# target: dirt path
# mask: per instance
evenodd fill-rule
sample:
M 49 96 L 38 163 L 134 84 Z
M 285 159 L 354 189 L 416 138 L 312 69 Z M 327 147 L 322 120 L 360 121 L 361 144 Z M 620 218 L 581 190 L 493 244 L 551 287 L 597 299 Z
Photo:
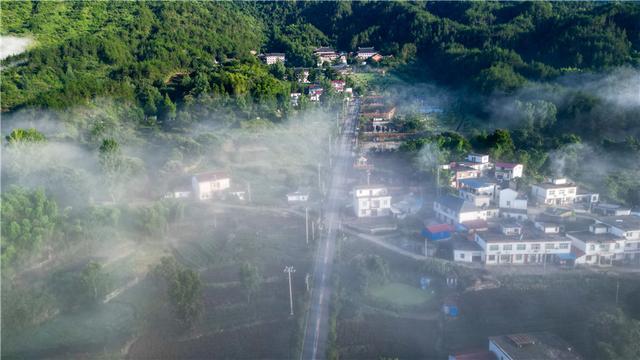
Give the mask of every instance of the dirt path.
M 429 258 L 423 255 L 416 254 L 405 250 L 396 246 L 383 241 L 379 237 L 371 235 L 365 234 L 360 233 L 350 229 L 344 228 L 344 232 L 348 234 L 352 235 L 358 238 L 365 240 L 396 253 L 403 256 L 409 257 L 416 260 L 424 260 Z

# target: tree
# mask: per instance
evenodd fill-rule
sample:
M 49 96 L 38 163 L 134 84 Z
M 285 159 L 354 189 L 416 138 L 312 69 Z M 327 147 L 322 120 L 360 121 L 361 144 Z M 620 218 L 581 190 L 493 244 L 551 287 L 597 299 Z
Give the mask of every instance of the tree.
M 192 326 L 198 319 L 202 311 L 202 304 L 201 300 L 202 294 L 202 284 L 199 275 L 194 271 L 190 269 L 179 268 L 175 274 L 173 281 L 170 282 L 168 288 L 168 295 L 176 315 L 180 323 L 186 327 Z
M 104 139 L 100 147 L 98 155 L 99 163 L 103 173 L 105 182 L 112 200 L 116 202 L 125 190 L 125 185 L 142 167 L 139 159 L 127 158 L 122 153 L 119 143 L 113 139 Z
M 358 285 L 360 291 L 364 292 L 368 289 L 370 285 L 380 285 L 386 283 L 388 280 L 390 270 L 386 261 L 381 257 L 377 255 L 368 255 L 364 256 L 357 256 L 352 260 L 351 265 L 355 275 L 355 279 Z
M 239 273 L 241 286 L 242 286 L 246 294 L 248 303 L 250 302 L 251 298 L 259 289 L 261 280 L 259 272 L 256 266 L 249 263 L 242 263 Z
M 623 310 L 617 309 L 612 312 L 603 312 L 597 315 L 590 320 L 586 329 L 591 347 L 592 347 L 594 358 L 605 360 L 624 359 L 636 359 L 640 358 L 640 321 L 630 318 L 624 314 Z
M 105 273 L 101 264 L 94 262 L 89 262 L 80 275 L 79 282 L 78 295 L 85 300 L 85 304 L 95 304 L 101 301 L 107 294 L 111 286 L 111 283 L 108 274 Z

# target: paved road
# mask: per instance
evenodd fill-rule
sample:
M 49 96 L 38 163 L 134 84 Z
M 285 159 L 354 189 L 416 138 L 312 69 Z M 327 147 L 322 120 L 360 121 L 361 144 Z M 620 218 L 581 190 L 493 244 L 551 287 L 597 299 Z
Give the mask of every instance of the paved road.
M 354 129 L 357 115 L 347 117 L 343 124 L 343 131 L 339 141 L 331 176 L 331 182 L 323 209 L 326 229 L 319 241 L 314 264 L 312 289 L 310 306 L 306 316 L 303 344 L 301 359 L 326 359 L 326 353 L 328 333 L 329 305 L 332 293 L 331 285 L 331 276 L 337 231 L 340 224 L 340 209 L 349 198 L 348 191 L 345 186 L 346 175 L 352 166 L 352 140 L 355 136 Z

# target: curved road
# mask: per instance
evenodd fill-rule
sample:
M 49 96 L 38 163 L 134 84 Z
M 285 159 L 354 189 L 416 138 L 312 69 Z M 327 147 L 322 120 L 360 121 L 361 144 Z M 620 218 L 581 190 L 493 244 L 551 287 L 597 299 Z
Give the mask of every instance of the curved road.
M 316 250 L 313 273 L 313 284 L 311 292 L 310 306 L 307 312 L 306 317 L 301 355 L 301 359 L 326 359 L 326 352 L 328 332 L 329 306 L 332 294 L 331 283 L 331 278 L 337 230 L 340 225 L 340 210 L 349 198 L 348 191 L 345 186 L 346 175 L 351 168 L 352 162 L 351 152 L 353 147 L 352 142 L 356 135 L 354 131 L 357 123 L 357 110 L 347 116 L 343 123 L 343 128 L 335 154 L 335 162 L 331 176 L 331 182 L 323 209 L 326 231 L 321 237 Z M 354 108 L 357 109 L 357 101 Z

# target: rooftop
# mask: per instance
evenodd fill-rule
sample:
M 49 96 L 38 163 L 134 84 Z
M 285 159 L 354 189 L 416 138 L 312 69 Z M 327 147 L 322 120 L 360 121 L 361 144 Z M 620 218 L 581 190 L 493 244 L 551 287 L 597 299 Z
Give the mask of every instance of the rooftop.
M 557 184 L 550 182 L 544 182 L 542 183 L 535 184 L 532 186 L 536 186 L 545 189 L 552 189 L 565 188 L 576 187 L 575 183 L 568 182 L 563 184 Z
M 374 47 L 358 47 L 358 52 L 375 52 Z
M 264 55 L 265 57 L 272 56 L 284 57 L 285 55 L 285 53 L 265 53 Z
M 468 179 L 464 179 L 460 180 L 460 184 L 461 183 L 468 187 L 476 189 L 490 187 L 494 186 L 497 184 L 495 182 L 484 179 L 476 178 L 470 178 Z
M 453 210 L 457 212 L 464 212 L 477 211 L 478 209 L 473 203 L 466 201 L 461 198 L 447 194 L 438 197 L 435 201 L 445 207 Z
M 568 234 L 583 242 L 588 243 L 593 243 L 591 242 L 600 243 L 613 243 L 618 240 L 622 240 L 623 238 L 614 235 L 609 233 L 604 233 L 596 234 L 591 232 L 587 230 L 577 231 L 569 232 Z
M 489 340 L 495 344 L 509 356 L 513 360 L 542 360 L 547 359 L 552 360 L 580 360 L 583 358 L 573 350 L 570 344 L 554 334 L 547 332 L 541 332 L 539 333 L 533 333 L 506 335 L 489 337 Z
M 453 250 L 470 251 L 482 251 L 482 249 L 476 242 L 472 241 L 462 238 L 455 238 L 451 240 L 451 245 Z
M 314 53 L 334 53 L 335 51 L 333 48 L 329 47 L 319 47 L 314 50 Z
M 495 227 L 486 232 L 481 233 L 480 237 L 487 242 L 546 242 L 569 241 L 569 239 L 558 234 L 548 234 L 530 225 L 522 226 L 521 234 L 507 235 L 504 234 L 499 227 Z
M 500 162 L 496 162 L 495 165 L 496 168 L 499 168 L 512 169 L 521 164 L 517 163 Z
M 630 215 L 624 216 L 614 216 L 598 217 L 597 220 L 608 225 L 621 229 L 625 231 L 640 231 L 640 216 Z

